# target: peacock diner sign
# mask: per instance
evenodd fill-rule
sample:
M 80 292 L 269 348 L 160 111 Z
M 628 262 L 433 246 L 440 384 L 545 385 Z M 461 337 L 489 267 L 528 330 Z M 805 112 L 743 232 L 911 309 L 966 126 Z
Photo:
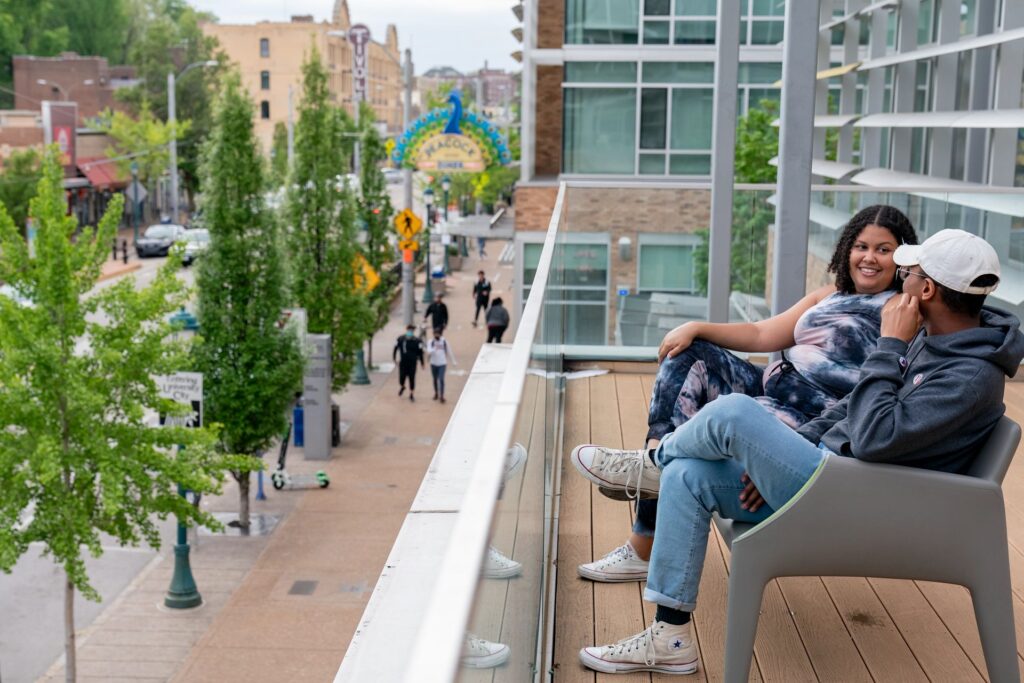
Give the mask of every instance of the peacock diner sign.
M 507 142 L 497 126 L 480 114 L 472 111 L 464 112 L 459 91 L 453 91 L 448 98 L 450 109 L 438 108 L 428 112 L 419 118 L 397 139 L 391 152 L 391 157 L 396 166 L 414 168 L 421 170 L 480 172 L 491 166 L 508 164 L 511 160 L 511 155 Z

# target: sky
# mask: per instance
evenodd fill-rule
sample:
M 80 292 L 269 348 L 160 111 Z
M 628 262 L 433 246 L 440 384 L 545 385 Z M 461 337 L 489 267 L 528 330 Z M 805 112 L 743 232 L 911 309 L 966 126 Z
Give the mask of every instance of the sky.
M 452 66 L 462 72 L 473 71 L 483 66 L 485 59 L 489 67 L 517 71 L 520 66 L 509 55 L 521 46 L 510 33 L 519 23 L 510 9 L 517 0 L 371 0 L 348 0 L 352 23 L 363 23 L 369 27 L 373 39 L 383 41 L 388 23 L 394 23 L 397 27 L 400 49 L 410 47 L 417 76 L 435 66 Z M 194 0 L 189 3 L 198 9 L 213 12 L 222 23 L 254 23 L 262 20 L 288 21 L 292 15 L 312 15 L 316 21 L 329 20 L 333 10 L 334 0 Z

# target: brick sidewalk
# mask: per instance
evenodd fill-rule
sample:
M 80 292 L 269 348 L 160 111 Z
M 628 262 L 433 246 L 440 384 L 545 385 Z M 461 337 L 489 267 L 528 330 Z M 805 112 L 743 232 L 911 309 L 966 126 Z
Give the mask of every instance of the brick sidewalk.
M 289 452 L 289 471 L 327 470 L 332 480 L 329 489 L 286 492 L 268 491 L 268 502 L 253 502 L 253 512 L 278 515 L 284 518 L 270 536 L 241 538 L 203 536 L 191 559 L 198 586 L 207 602 L 202 608 L 177 612 L 161 607 L 173 564 L 165 551 L 79 638 L 79 681 L 92 681 L 332 681 L 407 511 L 413 499 L 486 334 L 486 328 L 472 328 L 472 284 L 482 264 L 510 312 L 515 309 L 511 289 L 512 267 L 496 265 L 502 244 L 494 242 L 484 262 L 471 255 L 447 281 L 450 325 L 447 336 L 460 365 L 449 366 L 445 406 L 433 401 L 429 368 L 417 372 L 417 402 L 397 397 L 397 377 L 390 365 L 393 342 L 404 328 L 398 307 L 387 327 L 374 338 L 373 357 L 383 372 L 371 372 L 372 385 L 350 387 L 336 399 L 349 428 L 342 444 L 326 463 L 306 462 Z M 234 488 L 212 504 L 212 510 L 231 510 L 237 504 Z M 63 679 L 63 671 L 58 662 L 43 681 Z M 418 303 L 417 323 L 421 320 L 426 305 Z M 506 343 L 514 336 L 514 327 L 506 333 Z

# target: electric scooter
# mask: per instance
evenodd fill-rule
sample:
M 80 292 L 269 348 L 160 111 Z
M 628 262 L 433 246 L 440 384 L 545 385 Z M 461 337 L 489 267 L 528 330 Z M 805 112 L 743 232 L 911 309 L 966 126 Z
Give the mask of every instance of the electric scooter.
M 285 467 L 288 445 L 290 440 L 293 423 L 289 420 L 286 432 L 282 439 L 280 447 L 277 468 L 271 475 L 272 484 L 275 490 L 281 490 L 286 489 L 290 490 L 316 488 L 327 488 L 330 483 L 329 477 L 325 471 L 319 470 L 314 474 L 289 474 Z

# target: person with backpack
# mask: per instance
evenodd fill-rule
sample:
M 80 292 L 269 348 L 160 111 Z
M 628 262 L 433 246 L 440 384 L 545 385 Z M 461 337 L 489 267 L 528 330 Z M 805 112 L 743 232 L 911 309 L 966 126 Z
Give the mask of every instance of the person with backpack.
M 415 329 L 414 325 L 408 325 L 405 334 L 397 338 L 393 353 L 393 359 L 398 361 L 400 388 L 398 393 L 399 397 L 405 392 L 407 379 L 410 393 L 409 400 L 414 403 L 415 378 L 417 362 L 424 367 L 424 349 L 422 340 L 415 335 Z
M 502 337 L 510 322 L 510 317 L 508 311 L 504 308 L 502 298 L 496 297 L 486 315 L 486 321 L 488 329 L 488 334 L 487 343 L 493 342 L 501 343 Z
M 481 311 L 485 311 L 485 318 L 489 302 L 492 288 L 490 281 L 486 279 L 484 271 L 482 270 L 478 272 L 478 281 L 474 283 L 473 294 L 475 301 L 475 312 L 472 326 L 478 327 L 478 318 Z

